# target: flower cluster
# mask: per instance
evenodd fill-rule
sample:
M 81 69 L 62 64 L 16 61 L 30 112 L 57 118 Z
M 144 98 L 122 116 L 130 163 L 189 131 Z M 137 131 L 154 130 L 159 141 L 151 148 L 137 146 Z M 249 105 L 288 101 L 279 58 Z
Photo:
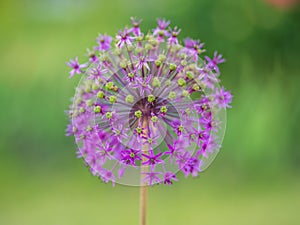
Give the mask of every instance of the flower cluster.
M 115 38 L 105 35 L 101 35 L 96 39 L 97 45 L 88 51 L 88 60 L 81 65 L 76 58 L 67 64 L 71 67 L 70 78 L 77 74 L 81 74 L 82 78 L 78 86 L 68 113 L 70 123 L 67 129 L 67 135 L 74 135 L 78 148 L 78 157 L 83 158 L 93 175 L 100 177 L 105 182 L 117 182 L 130 185 L 139 185 L 139 179 L 145 184 L 152 185 L 156 183 L 170 184 L 177 179 L 176 173 L 181 170 L 185 176 L 197 176 L 210 162 L 219 150 L 225 121 L 223 116 L 225 108 L 229 107 L 233 96 L 222 87 L 219 87 L 220 79 L 219 64 L 225 62 L 221 55 L 215 53 L 213 58 L 201 57 L 205 50 L 202 42 L 188 38 L 181 44 L 178 38 L 181 29 L 169 27 L 170 21 L 159 19 L 157 28 L 147 34 L 142 33 L 140 29 L 140 20 L 131 18 L 132 27 L 119 31 Z M 133 177 L 140 175 L 138 180 Z

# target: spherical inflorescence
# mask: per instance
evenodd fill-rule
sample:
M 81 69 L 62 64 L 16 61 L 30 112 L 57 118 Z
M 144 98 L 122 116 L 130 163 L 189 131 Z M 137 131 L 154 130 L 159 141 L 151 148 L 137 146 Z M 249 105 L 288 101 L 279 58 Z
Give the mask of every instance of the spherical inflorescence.
M 140 31 L 140 21 L 133 18 L 132 23 L 133 27 L 119 31 L 115 39 L 107 35 L 100 35 L 97 39 L 97 46 L 88 51 L 88 63 L 80 64 L 77 57 L 67 64 L 71 67 L 70 78 L 76 74 L 81 74 L 82 78 L 78 86 L 68 113 L 70 121 L 67 131 L 67 135 L 74 135 L 78 148 L 78 157 L 83 158 L 93 175 L 99 176 L 104 182 L 120 183 L 128 185 L 140 185 L 140 178 L 144 184 L 152 185 L 158 183 L 170 184 L 177 179 L 176 172 L 181 171 L 186 176 L 196 176 L 210 164 L 220 149 L 225 127 L 225 108 L 229 107 L 233 96 L 222 87 L 218 86 L 220 73 L 218 65 L 224 62 L 222 56 L 215 53 L 212 59 L 207 56 L 202 59 L 200 55 L 205 52 L 203 43 L 189 38 L 185 39 L 182 46 L 178 40 L 179 28 L 169 29 L 170 22 L 163 19 L 158 19 L 158 27 L 146 35 Z

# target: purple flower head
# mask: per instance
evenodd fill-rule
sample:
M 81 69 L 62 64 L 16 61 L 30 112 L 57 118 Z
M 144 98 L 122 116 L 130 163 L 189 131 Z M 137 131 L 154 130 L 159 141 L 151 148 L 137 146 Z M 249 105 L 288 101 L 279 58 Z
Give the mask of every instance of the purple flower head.
M 92 68 L 90 72 L 90 76 L 86 79 L 92 79 L 97 83 L 99 83 L 99 79 L 103 80 L 101 81 L 106 81 L 106 79 L 104 75 L 108 72 L 108 70 L 103 68 L 103 65 L 102 64 L 98 64 L 96 68 Z
M 133 26 L 130 31 L 136 36 L 138 36 L 142 35 L 140 28 L 140 23 L 141 25 L 142 20 L 136 19 L 138 18 L 131 17 L 131 22 Z
M 210 136 L 210 130 L 208 129 L 201 130 L 203 129 L 200 127 L 197 129 L 194 128 L 194 134 L 197 141 L 197 145 L 200 146 L 201 144 L 202 143 L 208 140 L 209 140 Z
M 169 29 L 170 21 L 158 18 L 158 26 L 144 36 L 140 28 L 141 20 L 131 18 L 132 28 L 120 30 L 117 35 L 115 44 L 111 43 L 113 39 L 110 35 L 99 35 L 96 40 L 98 45 L 88 52 L 86 63 L 80 64 L 77 57 L 66 64 L 72 68 L 70 74 L 71 78 L 74 74 L 82 74 L 82 78 L 79 83 L 67 114 L 70 120 L 66 133 L 75 137 L 75 142 L 78 146 L 77 157 L 82 158 L 91 173 L 106 182 L 119 183 L 127 185 L 138 185 L 145 184 L 149 185 L 160 184 L 170 185 L 177 180 L 176 172 L 182 172 L 186 177 L 190 176 L 195 177 L 209 165 L 219 151 L 226 121 L 222 121 L 226 108 L 231 108 L 232 94 L 220 85 L 220 65 L 224 60 L 221 55 L 215 53 L 213 58 L 202 56 L 204 43 L 190 38 L 184 39 L 183 46 L 177 38 L 181 30 L 177 28 Z
M 186 159 L 186 162 L 181 170 L 182 170 L 186 177 L 190 175 L 192 175 L 194 177 L 198 176 L 198 173 L 201 172 L 200 165 L 201 167 L 201 161 L 197 158 L 193 157 Z
M 181 29 L 178 29 L 176 26 L 174 29 L 170 28 L 170 37 L 168 39 L 168 44 L 173 45 L 177 45 L 178 43 L 178 38 L 177 38 L 179 34 L 181 31 Z
M 122 124 L 117 124 L 116 126 L 112 127 L 112 131 L 115 137 L 116 137 L 120 140 L 122 140 L 124 138 L 128 138 L 128 135 L 127 134 L 129 130 L 128 128 L 124 128 L 124 125 Z
M 106 169 L 102 169 L 101 173 L 99 170 L 99 175 L 105 183 L 109 183 L 107 182 L 111 181 L 114 187 L 115 184 L 115 176 L 113 172 L 113 171 L 108 170 Z
M 141 174 L 145 175 L 145 179 L 144 177 L 143 182 L 151 186 L 153 186 L 153 184 L 157 183 L 161 183 L 162 181 L 162 180 L 159 176 L 163 173 L 159 172 L 154 172 L 153 168 L 152 170 L 151 168 L 151 172 L 144 172 Z
M 213 59 L 210 59 L 207 55 L 205 58 L 207 62 L 209 67 L 214 70 L 215 70 L 217 74 L 220 74 L 220 71 L 218 65 L 225 62 L 225 59 L 223 59 L 222 55 L 217 53 L 218 52 L 214 52 L 214 56 Z
M 65 129 L 66 135 L 67 136 L 71 136 L 75 134 L 75 131 L 73 126 L 71 125 L 73 124 L 68 124 L 66 130 Z
M 74 73 L 81 74 L 82 72 L 82 70 L 80 69 L 87 67 L 87 64 L 79 64 L 78 59 L 78 57 L 77 57 L 73 60 L 74 59 L 69 60 L 71 61 L 67 63 L 68 66 L 72 68 L 72 70 L 70 72 L 70 78 L 74 76 L 76 74 Z
M 220 90 L 216 90 L 215 97 L 214 95 L 215 99 L 215 103 L 219 105 L 222 108 L 231 108 L 231 106 L 229 105 L 232 101 L 233 96 L 231 94 L 229 91 L 225 91 L 224 87 L 223 86 Z
M 149 165 L 153 166 L 163 162 L 163 159 L 162 161 L 161 157 L 163 153 L 161 152 L 157 154 L 154 154 L 153 150 L 151 150 L 150 149 L 149 154 L 143 154 L 141 155 L 147 159 L 141 164 L 145 165 Z
M 157 20 L 158 26 L 158 27 L 153 30 L 153 35 L 158 36 L 159 36 L 159 40 L 163 40 L 165 36 L 166 37 L 169 37 L 170 35 L 170 34 L 167 30 L 168 27 L 170 23 L 171 22 L 164 19 L 159 19 Z
M 95 52 L 88 49 L 87 52 L 88 50 L 88 55 L 90 63 L 94 63 L 95 64 L 99 63 L 99 59 L 97 55 L 96 56 Z
M 220 82 L 218 78 L 219 74 L 214 73 L 212 68 L 211 67 L 208 63 L 204 61 L 203 66 L 202 68 L 199 68 L 199 71 L 201 75 L 203 80 L 203 84 L 210 88 L 210 89 L 214 89 L 214 86 L 218 83 Z
M 185 131 L 184 126 L 181 122 L 181 121 L 177 119 L 172 122 L 172 126 L 174 130 L 174 131 L 178 136 L 182 135 L 184 131 Z
M 150 70 L 149 65 L 148 66 L 149 58 L 148 60 L 145 56 L 142 56 L 138 57 L 137 61 L 138 59 L 138 61 L 135 66 L 138 70 L 141 70 L 145 68 L 145 69 Z
M 126 28 L 122 31 L 122 30 L 119 31 L 117 36 L 116 37 L 117 41 L 118 39 L 117 46 L 121 48 L 125 45 L 126 46 L 130 46 L 132 43 L 134 39 L 134 37 L 130 36 L 130 30 Z
M 172 185 L 173 183 L 173 181 L 178 181 L 177 177 L 176 176 L 173 172 L 165 172 L 164 177 L 163 183 L 168 185 Z
M 197 62 L 198 60 L 198 55 L 206 51 L 203 49 L 204 45 L 204 43 L 201 43 L 200 40 L 194 40 L 190 38 L 186 38 L 184 41 L 184 45 L 185 45 L 183 49 L 182 48 L 182 52 L 187 54 L 187 55 L 191 57 Z
M 148 75 L 147 78 L 139 77 L 136 79 L 136 83 L 132 85 L 131 86 L 131 87 L 136 89 L 139 90 L 140 96 L 144 96 L 144 94 L 146 94 L 150 95 L 151 93 L 152 88 L 150 84 L 150 81 L 152 77 L 151 75 Z
M 100 33 L 96 40 L 98 44 L 99 45 L 94 48 L 94 49 L 100 51 L 106 51 L 110 49 L 111 47 L 112 38 L 111 37 L 107 35 L 101 35 Z
M 170 161 L 172 162 L 174 158 L 175 158 L 179 157 L 183 152 L 184 154 L 184 148 L 178 144 L 178 141 L 173 141 L 175 142 L 171 145 L 172 144 L 168 144 L 168 149 L 165 153 L 165 155 L 169 155 L 170 157 Z
M 136 161 L 142 161 L 142 158 L 140 156 L 141 154 L 139 150 L 129 149 L 130 150 L 125 150 L 121 152 L 122 156 L 122 157 L 121 161 L 122 160 L 124 164 L 131 165 L 137 166 L 136 165 Z
M 143 144 L 156 145 L 157 145 L 157 142 L 159 137 L 158 135 L 154 136 L 148 135 L 144 137 L 143 136 L 144 141 Z
M 158 24 L 158 28 L 162 30 L 164 30 L 169 26 L 170 22 L 168 19 L 168 21 L 164 19 L 157 19 Z

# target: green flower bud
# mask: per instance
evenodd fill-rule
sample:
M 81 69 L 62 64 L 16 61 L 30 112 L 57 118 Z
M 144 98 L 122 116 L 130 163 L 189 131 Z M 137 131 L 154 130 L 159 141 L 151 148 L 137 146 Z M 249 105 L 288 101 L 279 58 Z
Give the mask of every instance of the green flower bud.
M 151 119 L 152 122 L 154 123 L 158 121 L 158 117 L 156 116 L 152 116 Z
M 142 132 L 142 128 L 140 127 L 136 127 L 136 132 L 139 134 L 143 133 Z
M 187 90 L 183 90 L 182 93 L 183 96 L 185 97 L 189 96 L 189 92 Z
M 159 30 L 158 33 L 161 37 L 162 36 L 164 35 L 164 31 L 163 30 Z
M 187 61 L 185 60 L 181 60 L 181 64 L 182 66 L 186 66 L 187 65 Z
M 145 44 L 145 49 L 148 50 L 152 50 L 153 48 L 154 47 L 150 44 L 149 43 Z
M 142 41 L 144 37 L 142 35 L 137 37 L 136 38 L 137 41 Z
M 127 74 L 129 78 L 134 78 L 134 74 L 130 72 L 130 73 Z
M 114 86 L 114 83 L 110 81 L 111 82 L 107 82 L 105 86 L 108 90 L 112 90 Z
M 163 62 L 166 58 L 166 56 L 162 54 L 161 53 L 158 57 L 158 61 L 159 60 Z
M 154 77 L 152 82 L 152 86 L 155 87 L 160 87 L 161 83 L 157 77 Z
M 172 80 L 166 80 L 165 83 L 166 86 L 170 86 L 172 82 L 170 81 Z
M 85 110 L 82 106 L 79 110 L 80 113 L 84 113 L 85 111 Z
M 97 97 L 101 99 L 104 98 L 105 95 L 103 91 L 99 91 L 97 94 Z
M 86 101 L 86 106 L 89 107 L 93 105 L 93 101 L 94 100 L 90 99 Z
M 186 85 L 186 83 L 185 79 L 181 78 L 179 78 L 178 81 L 178 85 L 181 86 L 181 87 Z
M 88 132 L 92 131 L 92 127 L 91 126 L 87 126 L 86 129 L 87 133 Z
M 200 54 L 205 51 L 201 50 L 203 49 L 198 49 L 197 53 L 198 51 L 198 54 Z
M 200 88 L 198 84 L 194 84 L 192 88 L 194 89 L 192 90 L 199 91 L 200 89 Z
M 154 46 L 157 46 L 158 45 L 158 41 L 157 40 L 153 38 L 154 39 L 149 40 L 150 44 Z
M 94 109 L 95 114 L 96 113 L 100 113 L 102 108 L 100 107 L 102 106 L 97 105 L 99 106 L 95 106 Z
M 160 67 L 162 63 L 160 60 L 155 60 L 155 65 L 158 67 Z
M 127 95 L 125 101 L 128 103 L 133 103 L 134 101 L 134 97 L 131 95 Z
M 106 118 L 109 119 L 113 118 L 112 117 L 112 112 L 107 112 L 106 114 Z
M 136 110 L 138 111 L 135 111 L 134 115 L 138 118 L 141 118 L 142 116 L 142 112 L 140 110 Z
M 187 57 L 188 56 L 184 53 L 182 53 L 178 56 L 182 59 L 186 59 Z
M 113 95 L 109 97 L 109 99 L 110 103 L 114 104 L 115 103 L 117 99 L 115 95 L 114 97 Z
M 120 67 L 124 69 L 127 67 L 127 62 L 124 60 L 120 62 Z
M 178 131 L 183 132 L 184 130 L 184 128 L 181 124 L 178 128 Z
M 85 88 L 85 92 L 88 93 L 92 92 L 91 91 L 91 86 L 89 85 L 88 84 Z
M 93 84 L 92 87 L 93 90 L 98 90 L 99 88 L 99 86 L 95 84 Z
M 169 67 L 171 71 L 172 71 L 176 70 L 177 66 L 176 64 L 171 63 Z
M 162 106 L 160 109 L 160 112 L 165 113 L 167 113 L 168 110 L 166 106 Z
M 152 37 L 150 34 L 147 34 L 145 38 L 145 40 L 149 41 Z
M 186 74 L 187 78 L 192 79 L 194 78 L 194 73 L 191 71 L 187 71 Z
M 79 105 L 82 101 L 82 99 L 80 97 L 75 100 L 76 105 Z
M 150 145 L 151 144 L 153 143 L 153 139 L 152 138 L 148 138 L 147 141 Z
M 155 100 L 155 96 L 153 95 L 149 95 L 148 98 L 148 102 L 150 102 L 150 103 L 154 101 Z
M 168 98 L 172 100 L 176 98 L 176 93 L 172 91 L 171 91 L 168 96 Z

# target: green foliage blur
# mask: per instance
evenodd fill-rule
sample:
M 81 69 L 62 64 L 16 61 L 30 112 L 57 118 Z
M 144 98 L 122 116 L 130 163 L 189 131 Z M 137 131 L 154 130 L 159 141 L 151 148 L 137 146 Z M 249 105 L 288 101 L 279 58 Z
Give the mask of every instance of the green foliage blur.
M 294 225 L 300 224 L 300 149 L 299 144 L 300 122 L 300 9 L 298 1 L 284 0 L 215 0 L 154 0 L 150 1 L 138 0 L 42 0 L 0 0 L 0 188 L 0 225 L 33 225 L 138 224 L 139 213 L 138 204 L 138 188 L 120 186 L 112 187 L 91 176 L 88 170 L 75 155 L 76 146 L 72 137 L 65 137 L 65 129 L 68 122 L 65 113 L 79 78 L 69 79 L 66 61 L 78 55 L 82 60 L 87 47 L 92 47 L 99 32 L 113 35 L 121 28 L 130 24 L 130 16 L 136 16 L 143 19 L 142 28 L 144 32 L 156 26 L 156 18 L 164 17 L 172 21 L 171 25 L 182 28 L 181 38 L 187 37 L 199 38 L 206 43 L 207 54 L 211 56 L 215 50 L 223 54 L 227 61 L 221 67 L 223 85 L 234 94 L 233 107 L 227 111 L 227 128 L 221 152 L 211 167 L 196 179 L 180 177 L 180 181 L 171 187 L 157 186 L 149 189 L 148 225 L 214 225 L 218 224 L 243 225 L 253 224 Z

